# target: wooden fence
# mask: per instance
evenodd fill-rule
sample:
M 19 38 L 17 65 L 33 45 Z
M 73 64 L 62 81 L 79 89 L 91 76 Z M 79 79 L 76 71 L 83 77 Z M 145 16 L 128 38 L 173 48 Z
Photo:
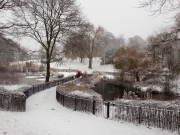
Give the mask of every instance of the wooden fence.
M 163 108 L 155 108 L 147 106 L 135 106 L 124 104 L 110 104 L 110 109 L 108 110 L 110 115 L 109 114 L 109 119 L 111 119 L 117 121 L 124 121 L 133 123 L 138 125 L 139 124 L 144 125 L 148 127 L 152 127 L 159 128 L 166 130 L 174 131 L 180 133 L 180 111 L 178 110 L 170 110 Z
M 77 84 L 81 82 L 82 82 L 82 78 L 76 78 L 76 79 L 65 82 L 63 83 L 66 84 L 68 83 L 69 84 Z
M 45 83 L 41 83 L 41 84 L 34 85 L 31 87 L 27 89 L 23 90 L 23 91 L 26 96 L 26 98 L 27 98 L 36 93 L 52 87 L 62 84 L 66 82 L 74 80 L 74 76 L 68 76 L 70 77 L 66 77 L 59 80 L 56 80 Z
M 26 99 L 32 95 L 38 92 L 42 91 L 51 87 L 57 86 L 58 85 L 69 81 L 74 80 L 74 76 L 68 76 L 70 77 L 63 78 L 59 80 L 51 81 L 52 82 L 45 83 L 34 85 L 32 87 L 21 90 L 21 92 L 9 92 L 4 90 L 0 90 L 0 110 L 11 111 L 19 111 L 24 112 L 26 109 Z
M 148 127 L 153 127 L 180 133 L 180 111 L 178 110 L 170 110 L 163 108 L 154 108 L 147 106 L 135 106 L 131 105 L 114 103 L 106 101 L 100 101 L 91 99 L 79 98 L 73 96 L 65 95 L 61 93 L 58 91 L 56 91 L 56 97 L 57 101 L 65 107 L 71 109 L 75 111 L 85 112 L 86 113 L 91 114 L 108 119 L 110 119 L 116 121 L 124 121 L 133 123 L 137 125 L 144 125 Z

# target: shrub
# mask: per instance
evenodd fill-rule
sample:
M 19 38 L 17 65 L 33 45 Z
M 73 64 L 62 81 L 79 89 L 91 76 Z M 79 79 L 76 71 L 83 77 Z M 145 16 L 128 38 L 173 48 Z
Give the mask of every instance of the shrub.
M 64 76 L 64 74 L 58 74 L 58 78 L 63 78 Z
M 45 67 L 42 63 L 39 68 L 39 70 L 40 72 L 45 71 Z
M 3 84 L 15 84 L 19 83 L 19 75 L 16 73 L 12 71 L 8 70 L 8 68 L 6 67 L 0 67 L 0 83 Z
M 32 62 L 28 62 L 21 64 L 19 63 L 10 65 L 9 68 L 11 71 L 18 72 L 26 72 L 27 70 L 31 72 L 40 72 L 45 71 L 45 66 L 43 64 L 39 65 Z

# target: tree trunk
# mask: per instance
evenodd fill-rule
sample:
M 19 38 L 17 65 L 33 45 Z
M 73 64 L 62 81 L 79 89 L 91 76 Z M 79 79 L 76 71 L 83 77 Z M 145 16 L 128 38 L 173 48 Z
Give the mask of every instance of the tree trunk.
M 50 74 L 50 61 L 47 61 L 46 64 L 46 81 L 44 82 L 49 82 Z
M 80 63 L 84 62 L 83 61 L 83 58 L 80 57 Z
M 92 69 L 92 58 L 89 58 L 89 67 L 87 68 Z
M 138 73 L 138 72 L 135 73 L 136 81 L 139 82 L 140 80 Z
M 124 82 L 124 78 L 125 72 L 121 70 L 120 73 L 120 74 L 119 78 L 120 76 L 119 80 L 120 82 Z

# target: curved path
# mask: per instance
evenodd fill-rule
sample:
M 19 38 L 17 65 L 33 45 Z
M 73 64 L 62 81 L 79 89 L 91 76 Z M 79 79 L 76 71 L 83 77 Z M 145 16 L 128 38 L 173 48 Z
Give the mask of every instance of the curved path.
M 5 134 L 10 135 L 177 135 L 177 133 L 172 133 L 168 131 L 162 131 L 159 129 L 150 129 L 143 126 L 136 126 L 132 124 L 128 123 L 119 122 L 113 121 L 87 114 L 73 111 L 65 108 L 60 105 L 56 100 L 55 95 L 56 88 L 54 87 L 47 90 L 38 93 L 32 96 L 27 99 L 27 112 L 8 112 L 0 111 L 0 134 L 3 135 Z

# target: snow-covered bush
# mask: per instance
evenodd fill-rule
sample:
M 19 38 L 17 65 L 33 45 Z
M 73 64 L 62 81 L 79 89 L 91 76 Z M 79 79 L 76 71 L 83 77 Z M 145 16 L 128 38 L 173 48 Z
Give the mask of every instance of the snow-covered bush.
M 59 72 L 57 76 L 59 77 L 57 78 L 63 78 L 64 76 L 64 74 L 60 73 Z
M 135 94 L 135 92 L 130 91 L 128 92 L 124 91 L 123 98 L 123 99 L 128 100 L 138 100 L 141 99 L 137 97 L 139 96 Z
M 83 78 L 82 79 L 82 83 L 81 81 L 80 86 L 89 88 L 93 88 L 96 83 L 100 82 L 101 77 L 100 76 L 101 73 L 96 71 L 94 71 L 91 75 L 87 74 L 84 74 Z
M 178 99 L 177 100 L 169 101 L 159 101 L 150 99 L 148 100 L 132 100 L 118 99 L 114 100 L 116 101 L 112 101 L 115 102 L 117 104 L 126 104 L 132 106 L 139 106 L 143 107 L 143 106 L 147 107 L 156 108 L 173 109 L 177 110 L 180 109 L 180 103 Z
M 155 84 L 161 84 L 162 86 L 164 79 L 164 77 L 162 75 L 158 74 L 146 74 L 142 79 L 142 80 L 144 83 Z
M 66 95 L 73 96 L 81 98 L 95 99 L 102 100 L 102 96 L 94 91 L 95 90 L 90 89 L 86 87 L 79 86 L 72 84 L 67 84 L 69 83 L 61 85 L 60 84 L 57 88 L 57 92 L 58 91 L 63 94 Z

